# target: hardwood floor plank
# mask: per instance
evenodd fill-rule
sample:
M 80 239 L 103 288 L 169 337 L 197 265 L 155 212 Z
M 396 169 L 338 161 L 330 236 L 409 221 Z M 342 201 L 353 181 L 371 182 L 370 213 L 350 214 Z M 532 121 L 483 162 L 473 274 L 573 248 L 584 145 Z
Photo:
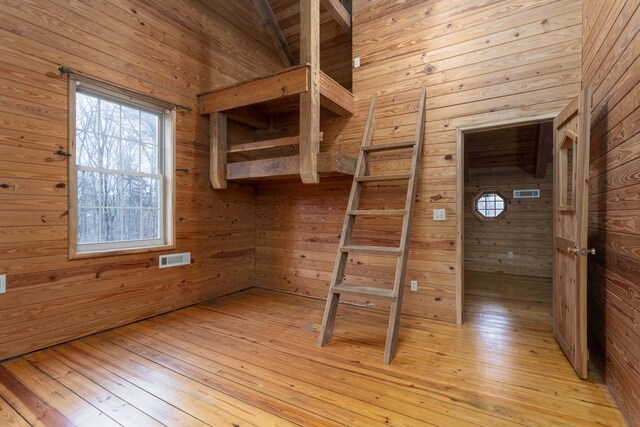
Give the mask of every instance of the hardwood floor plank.
M 0 368 L 1 393 L 13 406 L 17 408 L 30 424 L 46 426 L 66 426 L 70 425 L 85 426 L 115 426 L 119 424 L 80 398 L 74 393 L 24 360 L 21 359 L 5 363 Z
M 85 357 L 79 352 L 74 351 L 64 346 L 60 346 L 45 351 L 61 362 L 80 373 L 103 388 L 121 399 L 126 401 L 165 425 L 188 426 L 195 426 L 200 427 L 209 425 L 202 421 L 146 391 L 100 365 L 98 360 Z
M 162 426 L 163 424 L 98 385 L 86 377 L 66 365 L 46 352 L 37 352 L 24 358 L 39 369 L 77 394 L 86 401 L 123 426 Z
M 22 427 L 27 427 L 31 425 L 7 402 L 4 398 L 0 397 L 0 424 L 3 425 Z
M 63 423 L 79 410 L 101 417 L 125 425 L 340 425 L 440 425 L 625 426 L 624 420 L 600 378 L 592 374 L 588 381 L 579 381 L 551 336 L 550 299 L 545 296 L 545 280 L 504 275 L 501 279 L 487 273 L 469 273 L 466 279 L 476 279 L 476 285 L 468 285 L 467 322 L 460 326 L 404 315 L 397 357 L 391 365 L 380 364 L 387 319 L 386 312 L 345 305 L 341 309 L 332 343 L 320 349 L 315 346 L 323 305 L 322 301 L 258 288 L 254 288 L 35 353 L 0 366 L 0 396 L 27 422 L 37 421 L 42 414 L 60 414 Z M 52 409 L 51 413 L 33 403 L 29 407 L 14 397 L 15 386 L 6 386 L 3 371 Z M 505 294 L 501 294 L 499 282 L 516 284 Z M 62 393 L 50 398 L 56 389 Z

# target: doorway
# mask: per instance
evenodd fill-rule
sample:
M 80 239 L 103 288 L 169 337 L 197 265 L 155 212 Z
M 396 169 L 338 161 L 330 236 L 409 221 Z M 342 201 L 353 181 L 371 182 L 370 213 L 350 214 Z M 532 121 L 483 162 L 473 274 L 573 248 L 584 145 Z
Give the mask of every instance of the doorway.
M 551 329 L 552 321 L 553 240 L 553 128 L 551 116 L 538 119 L 459 131 L 459 153 L 463 160 L 459 176 L 458 188 L 462 197 L 458 198 L 460 217 L 458 232 L 462 250 L 458 257 L 463 267 L 459 281 L 459 321 L 488 321 L 509 324 L 522 322 L 537 323 Z

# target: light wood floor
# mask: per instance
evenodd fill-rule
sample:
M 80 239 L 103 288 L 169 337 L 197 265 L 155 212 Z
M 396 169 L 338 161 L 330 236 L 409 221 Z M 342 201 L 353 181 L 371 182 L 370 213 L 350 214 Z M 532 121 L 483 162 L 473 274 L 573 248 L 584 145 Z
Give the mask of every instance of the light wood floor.
M 398 425 L 475 425 L 490 426 L 513 425 L 623 425 L 623 420 L 605 387 L 597 381 L 579 381 L 552 338 L 550 328 L 550 302 L 543 290 L 544 281 L 513 285 L 513 300 L 495 297 L 497 279 L 493 276 L 468 274 L 467 290 L 467 323 L 461 326 L 403 316 L 398 355 L 390 366 L 381 364 L 387 314 L 350 306 L 340 306 L 334 339 L 322 350 L 315 347 L 324 302 L 258 289 L 253 289 L 2 363 L 0 372 L 0 425 L 128 425 L 132 426 L 161 425 L 241 425 L 344 425 L 355 426 Z

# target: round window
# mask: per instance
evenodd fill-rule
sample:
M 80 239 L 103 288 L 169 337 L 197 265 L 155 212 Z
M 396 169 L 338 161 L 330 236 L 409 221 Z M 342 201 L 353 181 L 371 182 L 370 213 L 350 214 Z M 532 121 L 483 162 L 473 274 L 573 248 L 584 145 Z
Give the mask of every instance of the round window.
M 484 219 L 495 219 L 500 217 L 506 210 L 506 201 L 503 196 L 496 192 L 482 192 L 475 198 L 473 208 L 476 215 Z

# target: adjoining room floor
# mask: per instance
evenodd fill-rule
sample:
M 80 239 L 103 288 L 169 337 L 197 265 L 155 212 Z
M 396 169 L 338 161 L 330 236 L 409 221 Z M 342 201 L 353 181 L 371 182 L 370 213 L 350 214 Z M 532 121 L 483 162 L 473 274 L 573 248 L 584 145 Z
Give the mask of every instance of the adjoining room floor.
M 318 426 L 335 425 L 364 426 L 387 425 L 540 425 L 625 425 L 605 386 L 596 380 L 579 381 L 551 336 L 550 301 L 537 302 L 536 296 L 496 306 L 488 296 L 492 285 L 468 285 L 467 322 L 463 326 L 403 316 L 398 354 L 391 365 L 382 365 L 387 313 L 343 305 L 339 307 L 334 339 L 322 349 L 316 348 L 317 330 L 325 302 L 256 288 L 4 362 L 0 367 L 0 424 L 83 425 L 164 425 L 301 425 Z M 495 278 L 479 275 L 478 281 L 494 284 Z

